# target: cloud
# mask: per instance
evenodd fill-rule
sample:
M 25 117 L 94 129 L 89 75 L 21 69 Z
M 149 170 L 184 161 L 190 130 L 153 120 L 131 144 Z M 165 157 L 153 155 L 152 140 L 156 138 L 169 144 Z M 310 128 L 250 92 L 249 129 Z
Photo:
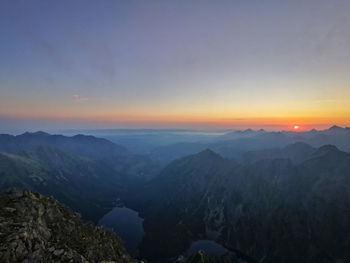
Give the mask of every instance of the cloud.
M 77 103 L 81 103 L 85 102 L 89 100 L 89 98 L 80 96 L 81 95 L 76 94 L 72 95 L 72 97 L 73 101 Z

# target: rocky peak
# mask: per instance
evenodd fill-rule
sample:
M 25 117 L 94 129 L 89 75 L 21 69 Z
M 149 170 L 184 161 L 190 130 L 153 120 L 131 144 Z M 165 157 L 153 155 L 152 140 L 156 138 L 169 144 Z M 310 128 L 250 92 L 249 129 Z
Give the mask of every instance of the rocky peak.
M 78 215 L 52 198 L 46 197 L 36 193 L 16 189 L 18 190 L 11 190 L 5 193 L 0 193 L 0 254 L 1 262 L 7 263 L 14 262 L 82 262 L 86 263 L 91 262 L 102 262 L 102 261 L 126 263 L 136 262 L 126 253 L 121 240 L 113 233 L 101 227 L 97 227 L 89 223 L 83 222 Z

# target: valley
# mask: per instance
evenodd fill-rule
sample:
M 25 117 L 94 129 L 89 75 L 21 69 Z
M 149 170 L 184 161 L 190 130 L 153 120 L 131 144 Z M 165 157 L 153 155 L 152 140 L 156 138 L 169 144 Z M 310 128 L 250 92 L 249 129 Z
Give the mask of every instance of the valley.
M 249 131 L 249 138 L 244 131 L 242 139 L 233 138 L 230 147 L 237 153 L 236 158 L 226 156 L 208 148 L 193 154 L 181 150 L 181 158 L 165 162 L 149 154 L 136 154 L 121 145 L 117 145 L 107 140 L 85 135 L 73 136 L 51 135 L 43 132 L 29 133 L 17 136 L 1 135 L 0 174 L 0 189 L 5 190 L 11 188 L 21 188 L 52 196 L 81 214 L 82 218 L 114 230 L 124 241 L 125 247 L 131 256 L 153 263 L 178 262 L 189 260 L 200 250 L 214 262 L 224 262 L 229 258 L 246 262 L 314 262 L 327 263 L 337 259 L 349 258 L 347 235 L 350 231 L 348 223 L 350 203 L 350 154 L 332 145 L 317 146 L 311 143 L 316 140 L 309 133 L 284 135 L 290 144 L 265 148 L 266 141 L 252 151 L 249 141 L 261 140 L 261 131 Z M 347 150 L 347 144 L 341 144 L 346 136 L 350 137 L 350 131 L 332 128 L 318 133 L 327 135 L 328 140 L 337 142 L 337 146 Z M 248 145 L 234 149 L 234 145 L 243 141 Z M 212 134 L 210 145 L 221 144 L 221 137 L 214 143 Z M 263 132 L 267 138 L 274 137 L 275 133 Z M 187 148 L 187 142 L 176 145 Z M 208 145 L 204 140 L 198 144 Z

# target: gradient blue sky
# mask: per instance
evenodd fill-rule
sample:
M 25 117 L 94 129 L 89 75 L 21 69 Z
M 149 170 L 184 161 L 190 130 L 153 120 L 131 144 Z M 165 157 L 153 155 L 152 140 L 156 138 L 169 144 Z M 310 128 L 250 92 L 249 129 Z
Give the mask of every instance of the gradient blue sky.
M 308 127 L 322 127 L 335 123 L 342 125 L 350 124 L 350 1 L 334 0 L 273 0 L 171 1 L 133 0 L 117 1 L 106 0 L 98 1 L 33 1 L 0 0 L 0 124 L 3 130 L 17 128 L 39 129 L 52 127 L 73 128 L 155 128 L 202 128 L 267 127 L 280 128 L 298 124 Z

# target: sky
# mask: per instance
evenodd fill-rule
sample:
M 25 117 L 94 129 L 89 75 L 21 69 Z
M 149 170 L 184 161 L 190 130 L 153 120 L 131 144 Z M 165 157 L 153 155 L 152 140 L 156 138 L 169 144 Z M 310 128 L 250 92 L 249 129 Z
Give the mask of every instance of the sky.
M 0 130 L 21 129 L 32 130 L 58 128 L 189 128 L 197 129 L 254 128 L 286 129 L 298 125 L 303 128 L 322 128 L 335 124 L 350 127 L 350 1 L 346 0 L 179 0 L 128 0 L 72 1 L 0 0 Z

